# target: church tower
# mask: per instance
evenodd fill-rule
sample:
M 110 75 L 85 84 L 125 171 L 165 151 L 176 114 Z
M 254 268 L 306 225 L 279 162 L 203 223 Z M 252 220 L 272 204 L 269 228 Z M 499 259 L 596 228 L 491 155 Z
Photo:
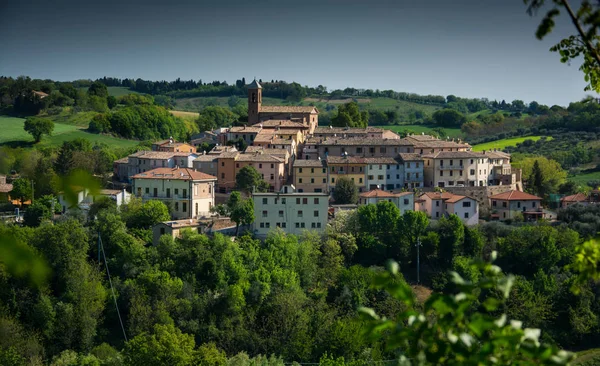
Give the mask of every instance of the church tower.
M 255 124 L 259 122 L 259 115 L 261 107 L 262 101 L 262 88 L 255 78 L 254 80 L 248 87 L 248 122 L 250 125 Z

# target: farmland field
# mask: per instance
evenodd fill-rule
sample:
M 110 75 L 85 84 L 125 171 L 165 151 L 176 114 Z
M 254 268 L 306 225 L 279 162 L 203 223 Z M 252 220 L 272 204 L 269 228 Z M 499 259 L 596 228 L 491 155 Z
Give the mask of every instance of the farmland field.
M 194 120 L 198 118 L 199 114 L 198 112 L 179 111 L 177 110 L 170 110 L 169 112 L 175 116 L 178 117 L 185 119 L 189 119 Z
M 580 174 L 568 177 L 567 180 L 575 182 L 577 184 L 582 185 L 586 185 L 587 182 L 596 180 L 600 180 L 600 171 L 596 172 L 595 172 Z
M 527 136 L 523 137 L 520 137 L 503 139 L 485 143 L 479 144 L 473 146 L 473 151 L 479 151 L 497 149 L 501 150 L 507 147 L 511 146 L 511 147 L 528 140 L 538 141 L 542 136 Z
M 93 142 L 105 143 L 116 148 L 135 146 L 139 142 L 132 140 L 122 139 L 106 135 L 95 134 L 87 132 L 80 126 L 71 124 L 55 123 L 54 131 L 51 136 L 43 136 L 42 141 L 36 145 L 42 147 L 57 146 L 66 141 L 78 138 L 83 138 Z M 23 127 L 25 119 L 4 116 L 0 116 L 0 145 L 6 145 L 15 147 L 19 146 L 24 147 L 33 147 L 33 140 L 32 136 L 23 130 Z
M 425 133 L 429 133 L 433 129 L 437 127 L 422 125 L 393 125 L 391 126 L 372 126 L 375 127 L 391 130 L 395 132 L 401 132 L 408 131 L 411 133 L 418 133 L 416 134 Z M 443 128 L 447 135 L 452 138 L 461 138 L 463 135 L 459 128 Z

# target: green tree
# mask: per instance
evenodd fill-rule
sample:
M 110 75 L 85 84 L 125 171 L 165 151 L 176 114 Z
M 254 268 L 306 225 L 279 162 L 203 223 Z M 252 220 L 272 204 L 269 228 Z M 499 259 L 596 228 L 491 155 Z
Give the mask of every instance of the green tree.
M 236 224 L 236 237 L 239 233 L 239 229 L 240 225 L 248 225 L 254 222 L 254 202 L 251 198 L 243 199 L 239 192 L 235 191 L 231 193 L 231 194 L 227 203 L 228 208 L 230 217 Z
M 158 366 L 162 365 L 187 366 L 194 364 L 195 353 L 194 349 L 195 345 L 194 336 L 183 333 L 177 328 L 172 325 L 167 325 L 155 324 L 152 334 L 144 333 L 138 335 L 126 343 L 124 351 L 125 363 L 128 365 L 137 365 Z
M 13 188 L 10 193 L 10 196 L 14 199 L 18 199 L 21 204 L 28 200 L 32 199 L 32 192 L 33 194 L 31 183 L 30 181 L 24 178 L 19 178 L 14 180 L 12 184 L 13 184 Z
M 92 83 L 87 92 L 88 96 L 97 96 L 106 100 L 108 96 L 108 90 L 106 85 L 98 81 L 96 81 Z
M 350 102 L 345 104 L 338 106 L 338 112 L 336 116 L 332 117 L 331 121 L 333 126 L 338 127 L 359 127 L 364 128 L 368 126 L 369 116 L 369 111 L 362 111 L 361 113 L 358 103 L 354 102 Z
M 229 109 L 218 106 L 208 106 L 201 110 L 196 122 L 200 131 L 210 131 L 216 128 L 221 127 L 225 127 L 234 125 L 238 120 L 238 116 Z
M 54 123 L 47 119 L 37 118 L 29 118 L 25 121 L 24 126 L 24 130 L 33 136 L 35 143 L 39 143 L 41 140 L 43 135 L 48 135 L 49 137 L 52 133 L 54 128 Z
M 540 157 L 528 157 L 514 163 L 512 164 L 517 168 L 521 168 L 523 177 L 533 177 L 535 182 L 534 166 L 537 162 L 541 176 L 541 181 L 542 193 L 549 193 L 558 192 L 560 185 L 566 181 L 567 172 L 562 169 L 559 163 L 554 160 L 539 156 Z
M 167 207 L 163 202 L 156 200 L 152 200 L 142 203 L 140 199 L 132 199 L 127 205 L 123 207 L 123 214 L 128 227 L 137 228 L 142 228 L 146 229 L 151 227 L 160 222 L 166 221 L 170 219 L 169 211 Z
M 427 228 L 429 225 L 429 220 L 426 213 L 421 211 L 406 211 L 397 223 L 397 231 L 404 240 L 396 244 L 400 249 L 399 253 L 402 260 L 406 262 L 416 259 L 416 247 L 418 240 L 421 240 L 426 233 Z M 409 257 L 408 257 L 410 253 L 414 254 Z
M 442 127 L 461 127 L 462 124 L 466 122 L 466 117 L 459 112 L 453 109 L 442 109 L 435 112 L 434 111 L 433 118 L 436 124 Z
M 529 183 L 529 187 L 532 192 L 533 193 L 542 197 L 544 196 L 543 175 L 538 160 L 535 160 L 533 165 L 531 174 L 528 179 Z
M 254 167 L 250 166 L 245 166 L 239 170 L 236 176 L 236 188 L 245 193 L 248 194 L 252 193 L 255 189 L 258 192 L 264 192 L 268 190 L 268 185 L 261 176 L 259 172 Z
M 462 254 L 464 241 L 464 225 L 458 216 L 454 214 L 450 215 L 450 216 L 441 218 L 438 223 L 438 231 L 440 239 L 439 246 L 439 256 L 438 258 L 441 264 L 447 269 L 451 267 L 454 257 Z
M 335 188 L 333 192 L 333 197 L 336 204 L 356 204 L 358 201 L 358 189 L 355 184 L 350 178 L 346 177 L 341 177 L 337 180 Z
M 52 217 L 52 213 L 50 208 L 43 202 L 38 200 L 28 207 L 24 215 L 23 221 L 26 226 L 33 227 L 38 227 L 43 220 L 50 220 Z

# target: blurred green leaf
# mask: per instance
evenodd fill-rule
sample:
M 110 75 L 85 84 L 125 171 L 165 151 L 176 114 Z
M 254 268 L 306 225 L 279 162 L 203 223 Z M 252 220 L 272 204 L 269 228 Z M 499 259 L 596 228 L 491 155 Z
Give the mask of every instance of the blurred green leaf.
M 4 233 L 0 239 L 0 263 L 2 263 L 10 274 L 16 277 L 28 277 L 32 284 L 37 287 L 42 286 L 47 280 L 50 273 L 50 269 L 44 259 L 36 253 L 31 247 L 20 241 L 12 233 Z

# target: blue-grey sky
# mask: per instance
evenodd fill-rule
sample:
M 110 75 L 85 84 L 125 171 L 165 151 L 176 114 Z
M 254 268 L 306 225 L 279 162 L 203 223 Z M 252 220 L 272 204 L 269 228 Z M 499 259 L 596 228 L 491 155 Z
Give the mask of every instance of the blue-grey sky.
M 341 0 L 223 0 L 213 1 L 185 0 L 109 0 L 99 1 L 77 0 L 0 0 L 0 75 L 67 80 L 108 76 L 156 80 L 191 79 L 234 81 L 242 77 L 295 81 L 305 85 L 324 85 L 331 89 L 349 87 L 396 90 L 415 93 L 512 100 L 537 101 L 546 104 L 566 105 L 585 96 L 583 76 L 578 70 L 579 64 L 561 65 L 558 55 L 547 50 L 559 39 L 575 32 L 565 16 L 548 40 L 538 41 L 533 34 L 542 17 L 531 18 L 527 15 L 522 0 Z

